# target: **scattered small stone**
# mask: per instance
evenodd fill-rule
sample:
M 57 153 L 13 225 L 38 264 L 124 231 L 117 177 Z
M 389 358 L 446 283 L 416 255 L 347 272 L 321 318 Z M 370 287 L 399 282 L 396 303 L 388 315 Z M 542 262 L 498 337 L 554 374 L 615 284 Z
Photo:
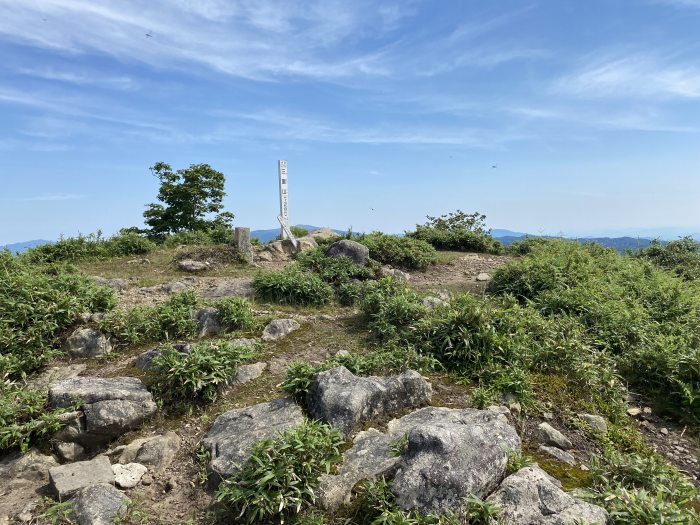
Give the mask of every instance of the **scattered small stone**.
M 147 467 L 138 463 L 118 464 L 113 464 L 111 468 L 114 474 L 114 480 L 117 486 L 124 489 L 132 488 L 136 486 L 147 471 Z
M 641 409 L 634 407 L 627 409 L 627 414 L 631 417 L 636 417 L 640 415 L 642 411 L 641 410 Z
M 665 427 L 664 427 L 660 429 L 660 433 L 667 436 L 669 434 L 669 430 Z
M 579 414 L 579 417 L 582 419 L 597 431 L 603 434 L 607 434 L 608 429 L 607 424 L 605 420 L 602 416 L 589 414 Z
M 556 447 L 541 445 L 538 450 L 542 453 L 546 454 L 562 462 L 572 466 L 575 465 L 576 461 L 573 455 Z
M 564 450 L 571 449 L 573 446 L 570 440 L 559 431 L 547 423 L 545 422 L 539 424 L 534 433 L 534 436 L 536 440 L 546 445 L 552 445 Z
M 543 418 L 547 420 L 553 420 L 554 418 L 554 416 L 552 412 L 546 412 L 543 414 Z
M 480 273 L 476 276 L 476 281 L 482 282 L 486 282 L 491 280 L 492 279 L 490 275 L 484 272 Z
M 643 413 L 646 415 L 648 415 L 652 414 L 652 409 L 649 407 L 644 407 L 643 409 Z
M 263 332 L 262 339 L 265 341 L 275 341 L 285 337 L 294 331 L 300 329 L 300 325 L 295 319 L 277 319 L 270 322 L 265 328 Z
M 145 486 L 148 486 L 152 484 L 154 480 L 153 479 L 152 475 L 148 474 L 144 474 L 144 475 L 141 479 L 141 484 Z
M 263 362 L 259 362 L 240 366 L 237 372 L 231 382 L 232 385 L 241 385 L 260 377 L 267 367 L 267 363 Z
M 445 300 L 438 297 L 432 296 L 428 296 L 423 298 L 422 302 L 424 306 L 431 310 L 435 310 L 437 308 L 449 306 L 449 303 Z
M 579 467 L 581 471 L 590 471 L 590 468 L 586 465 L 582 463 L 581 463 Z
M 130 265 L 138 264 L 147 265 L 151 264 L 151 263 L 150 259 L 146 258 L 143 258 L 139 259 L 132 259 L 126 262 Z

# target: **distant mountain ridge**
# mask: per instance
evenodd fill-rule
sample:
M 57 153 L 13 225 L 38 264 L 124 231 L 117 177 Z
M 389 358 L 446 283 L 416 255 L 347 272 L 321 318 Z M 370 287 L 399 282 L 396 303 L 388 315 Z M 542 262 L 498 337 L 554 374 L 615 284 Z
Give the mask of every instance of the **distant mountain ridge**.
M 14 254 L 22 252 L 30 248 L 53 242 L 48 240 L 41 239 L 33 240 L 15 243 L 0 246 L 0 250 L 7 249 Z

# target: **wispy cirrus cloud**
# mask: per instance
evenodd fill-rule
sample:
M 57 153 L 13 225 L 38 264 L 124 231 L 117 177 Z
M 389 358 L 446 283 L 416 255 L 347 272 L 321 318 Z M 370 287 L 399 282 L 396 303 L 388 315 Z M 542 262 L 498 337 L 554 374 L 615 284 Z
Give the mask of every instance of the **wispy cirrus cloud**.
M 585 98 L 612 98 L 635 99 L 643 98 L 666 99 L 691 99 L 700 98 L 700 69 L 694 61 L 684 62 L 675 57 L 663 57 L 655 54 L 618 52 L 605 54 L 584 63 L 575 71 L 560 77 L 553 82 L 551 89 L 555 94 Z
M 96 72 L 88 73 L 89 72 L 62 71 L 51 68 L 19 68 L 18 73 L 31 77 L 81 86 L 97 86 L 120 90 L 130 91 L 135 89 L 139 86 L 134 79 L 128 76 L 104 76 Z

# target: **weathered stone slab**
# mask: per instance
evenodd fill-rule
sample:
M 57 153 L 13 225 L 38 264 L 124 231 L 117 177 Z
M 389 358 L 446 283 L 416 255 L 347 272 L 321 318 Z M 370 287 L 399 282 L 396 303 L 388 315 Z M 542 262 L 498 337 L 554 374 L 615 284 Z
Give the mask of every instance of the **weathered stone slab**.
M 263 332 L 262 339 L 264 341 L 275 341 L 285 337 L 294 331 L 300 329 L 300 325 L 295 319 L 277 319 L 270 322 L 265 328 Z
M 68 337 L 63 346 L 63 350 L 73 357 L 94 357 L 102 355 L 111 351 L 112 347 L 108 339 L 103 333 L 98 330 L 91 328 L 82 327 L 77 329 Z
M 88 461 L 82 461 L 59 466 L 49 469 L 50 484 L 51 488 L 58 498 L 62 501 L 69 498 L 79 490 L 87 487 L 101 483 L 114 484 L 114 477 L 109 460 L 106 456 L 102 455 Z
M 357 377 L 344 367 L 342 366 L 315 374 L 307 398 L 307 407 L 312 416 L 337 428 L 347 437 L 365 422 L 378 418 L 388 416 L 404 409 L 417 407 L 428 402 L 432 394 L 431 385 L 416 371 L 408 371 L 398 376 L 386 377 Z
M 120 491 L 110 484 L 105 483 L 101 483 L 82 489 L 76 494 L 71 503 L 72 512 L 70 516 L 78 525 L 111 525 L 117 522 L 118 518 L 126 516 L 127 507 L 130 500 Z

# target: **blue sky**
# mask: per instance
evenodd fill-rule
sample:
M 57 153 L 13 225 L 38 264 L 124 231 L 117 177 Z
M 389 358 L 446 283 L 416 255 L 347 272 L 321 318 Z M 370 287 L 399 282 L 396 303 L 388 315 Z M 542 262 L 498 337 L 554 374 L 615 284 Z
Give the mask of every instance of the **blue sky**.
M 491 226 L 534 232 L 576 234 L 670 231 L 700 232 L 700 0 L 385 1 L 65 0 L 0 0 L 0 243 L 95 231 L 114 232 L 123 226 L 141 225 L 144 204 L 154 201 L 158 184 L 147 168 L 159 160 L 178 168 L 204 161 L 227 175 L 226 207 L 237 215 L 236 224 L 258 228 L 275 227 L 277 210 L 276 160 L 289 160 L 291 222 L 399 232 L 430 216 L 460 209 L 485 213 Z

